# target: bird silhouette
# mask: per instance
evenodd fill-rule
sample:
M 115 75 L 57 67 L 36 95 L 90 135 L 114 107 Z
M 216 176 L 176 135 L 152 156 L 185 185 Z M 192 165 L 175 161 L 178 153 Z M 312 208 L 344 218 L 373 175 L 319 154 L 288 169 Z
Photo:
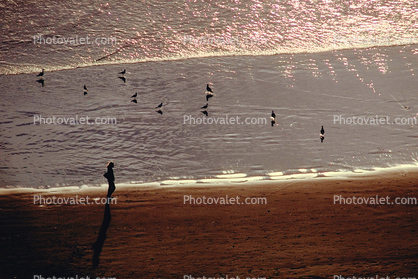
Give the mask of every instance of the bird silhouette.
M 118 74 L 124 75 L 126 73 L 126 69 L 123 70 L 123 71 Z
M 131 102 L 136 103 L 137 103 L 137 99 L 132 99 Z
M 89 94 L 85 91 L 84 94 L 85 95 Z
M 159 113 L 161 116 L 163 113 L 161 109 L 160 109 L 155 112 Z
M 272 110 L 270 120 L 271 118 L 271 124 L 272 128 L 276 123 L 276 119 L 275 121 L 276 115 L 274 112 L 274 110 Z
M 125 84 L 126 82 L 126 78 L 123 76 L 117 78 L 121 79 Z
M 137 91 L 135 94 L 130 97 L 132 98 L 136 98 L 137 96 Z
M 213 93 L 213 91 L 210 87 L 209 84 L 207 84 L 206 89 L 207 91 Z
M 204 111 L 200 111 L 206 116 L 208 116 L 208 111 L 206 110 L 202 110 Z
M 87 91 L 88 91 L 88 90 L 85 84 L 84 86 L 84 90 Z
M 323 125 L 322 127 L 321 125 L 320 136 L 321 144 L 324 140 L 324 133 L 325 133 Z
M 201 109 L 205 109 L 208 108 L 208 103 L 202 107 L 201 108 Z
M 44 76 L 44 72 L 45 74 L 44 69 L 42 69 L 42 71 L 36 76 L 40 77 Z
M 161 108 L 163 105 L 163 103 L 161 103 L 155 108 Z

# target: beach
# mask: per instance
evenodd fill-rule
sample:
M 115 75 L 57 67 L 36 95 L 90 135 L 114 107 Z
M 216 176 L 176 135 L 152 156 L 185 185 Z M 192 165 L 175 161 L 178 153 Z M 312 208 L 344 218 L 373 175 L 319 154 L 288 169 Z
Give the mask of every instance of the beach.
M 275 1 L 242 0 L 228 1 L 91 1 L 0 1 L 1 25 L 0 94 L 0 279 L 117 278 L 180 278 L 184 279 L 291 278 L 376 279 L 417 278 L 418 127 L 417 96 L 418 15 L 415 1 L 368 1 L 293 0 Z M 114 174 L 116 186 L 113 200 L 106 200 L 107 188 Z M 114 173 L 108 171 L 109 182 L 102 176 L 110 162 L 114 162 Z
M 378 276 L 391 278 L 417 276 L 417 249 L 418 205 L 374 204 L 364 204 L 366 198 L 389 197 L 392 203 L 396 197 L 418 197 L 418 171 L 401 169 L 395 171 L 360 175 L 344 178 L 290 179 L 283 181 L 241 184 L 211 187 L 197 184 L 189 187 L 156 187 L 142 188 L 117 187 L 114 197 L 118 203 L 107 206 L 102 204 L 82 205 L 46 205 L 34 204 L 34 196 L 62 198 L 105 197 L 107 188 L 93 187 L 80 190 L 58 191 L 34 190 L 12 190 L 0 196 L 1 243 L 3 256 L 1 278 L 34 278 L 36 274 L 44 277 L 61 276 L 131 278 L 245 278 L 321 278 Z M 242 202 L 248 197 L 264 197 L 262 204 L 219 204 L 215 204 L 216 198 L 239 197 Z M 347 204 L 350 198 L 357 197 L 357 202 L 363 199 L 363 204 Z M 346 205 L 335 201 L 335 196 L 346 198 Z M 196 204 L 199 198 L 207 197 L 206 204 Z M 195 197 L 195 204 L 183 201 Z

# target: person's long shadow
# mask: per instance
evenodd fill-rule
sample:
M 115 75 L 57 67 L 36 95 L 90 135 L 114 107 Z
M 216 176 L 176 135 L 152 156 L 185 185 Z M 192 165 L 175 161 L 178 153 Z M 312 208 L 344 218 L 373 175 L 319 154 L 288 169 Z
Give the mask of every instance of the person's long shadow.
M 108 202 L 105 204 L 105 208 L 103 220 L 99 233 L 98 237 L 96 241 L 93 245 L 94 254 L 93 255 L 92 262 L 93 268 L 96 268 L 99 264 L 100 260 L 100 256 L 104 243 L 106 239 L 107 230 L 108 230 L 110 224 L 111 218 L 110 206 Z

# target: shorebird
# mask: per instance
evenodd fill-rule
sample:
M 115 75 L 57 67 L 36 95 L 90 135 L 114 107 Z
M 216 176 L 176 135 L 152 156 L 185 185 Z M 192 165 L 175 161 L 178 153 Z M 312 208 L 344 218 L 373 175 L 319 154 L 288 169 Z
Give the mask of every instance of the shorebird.
M 160 109 L 155 112 L 159 113 L 161 116 L 163 113 L 161 109 Z
M 203 109 L 207 109 L 208 107 L 208 103 L 202 107 L 200 108 Z
M 208 116 L 208 114 L 207 110 L 202 110 L 204 111 L 200 111 L 206 116 Z
M 85 84 L 84 86 L 84 90 L 87 91 L 88 91 L 88 90 Z
M 137 91 L 135 94 L 130 97 L 132 98 L 136 98 L 137 96 Z
M 137 99 L 132 99 L 131 102 L 137 103 Z
M 206 89 L 207 91 L 213 93 L 213 91 L 209 86 L 209 84 L 207 84 Z
M 273 127 L 276 123 L 275 119 L 276 115 L 274 112 L 274 110 L 272 110 L 271 117 L 270 116 L 271 122 L 271 126 Z
M 126 73 L 126 69 L 123 70 L 123 71 L 118 74 L 124 75 Z
M 161 108 L 163 105 L 163 103 L 161 103 L 155 108 Z
M 325 133 L 323 125 L 322 127 L 321 125 L 320 136 L 321 144 L 324 140 L 324 133 Z
M 36 76 L 40 77 L 44 76 L 44 69 L 42 69 L 42 71 Z
M 125 84 L 126 82 L 126 78 L 123 76 L 117 78 L 121 79 Z
M 84 91 L 84 95 L 87 95 L 89 93 L 85 92 Z

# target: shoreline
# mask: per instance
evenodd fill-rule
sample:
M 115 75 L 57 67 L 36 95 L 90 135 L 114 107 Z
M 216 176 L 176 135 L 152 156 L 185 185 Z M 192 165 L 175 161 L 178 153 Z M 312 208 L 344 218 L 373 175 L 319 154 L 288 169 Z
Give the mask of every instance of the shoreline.
M 349 179 L 374 179 L 381 175 L 387 176 L 405 173 L 418 172 L 418 164 L 403 164 L 392 167 L 368 169 L 357 169 L 353 171 L 306 172 L 284 174 L 283 172 L 273 172 L 263 176 L 248 176 L 244 173 L 235 173 L 219 175 L 213 178 L 195 179 L 167 179 L 159 181 L 132 183 L 116 183 L 117 187 L 124 190 L 131 189 L 141 189 L 145 190 L 159 188 L 164 188 L 215 187 L 231 186 L 260 185 L 278 184 L 290 181 L 297 181 L 301 183 L 319 182 L 323 180 L 336 180 L 334 181 Z M 0 195 L 43 192 L 48 193 L 60 193 L 77 192 L 102 191 L 107 189 L 107 183 L 103 183 L 99 185 L 65 186 L 54 186 L 56 187 L 44 186 L 42 188 L 20 187 L 7 186 L 7 188 L 0 188 Z
M 405 171 L 366 177 L 338 179 L 272 181 L 264 184 L 254 183 L 213 187 L 158 187 L 145 189 L 116 186 L 115 194 L 118 204 L 104 205 L 33 205 L 32 193 L 18 193 L 0 196 L 0 220 L 4 228 L 0 233 L 5 260 L 1 263 L 6 271 L 0 278 L 31 278 L 35 275 L 50 276 L 91 276 L 126 278 L 183 278 L 187 275 L 194 277 L 219 277 L 224 276 L 244 278 L 330 278 L 334 275 L 349 276 L 415 276 L 418 270 L 417 257 L 418 205 L 350 205 L 334 204 L 333 195 L 368 197 L 418 197 L 418 171 Z M 185 195 L 196 197 L 265 197 L 268 204 L 184 204 Z M 76 194 L 103 197 L 107 194 L 105 188 L 64 192 L 44 192 L 45 196 L 72 197 Z
M 245 57 L 255 57 L 259 56 L 261 57 L 298 55 L 309 54 L 317 54 L 339 52 L 359 49 L 361 50 L 366 49 L 387 48 L 418 45 L 418 42 L 413 42 L 411 43 L 383 44 L 365 45 L 359 45 L 355 46 L 349 45 L 346 46 L 320 47 L 316 49 L 297 49 L 299 50 L 284 49 L 280 51 L 274 51 L 266 50 L 261 53 L 255 54 L 250 51 L 233 53 L 216 53 L 218 54 L 209 53 L 205 55 L 193 55 L 186 57 L 179 55 L 171 57 L 148 57 L 137 59 L 134 61 L 115 61 L 109 60 L 102 62 L 101 58 L 90 61 L 90 64 L 73 64 L 64 66 L 50 65 L 38 65 L 34 70 L 32 66 L 19 70 L 9 70 L 9 72 L 0 73 L 0 76 L 30 75 L 37 73 L 40 68 L 53 69 L 48 72 L 55 72 L 64 71 L 94 67 L 118 66 L 123 66 L 135 64 L 148 63 L 157 63 L 197 59 L 209 59 Z M 8 64 L 5 68 L 10 67 Z

